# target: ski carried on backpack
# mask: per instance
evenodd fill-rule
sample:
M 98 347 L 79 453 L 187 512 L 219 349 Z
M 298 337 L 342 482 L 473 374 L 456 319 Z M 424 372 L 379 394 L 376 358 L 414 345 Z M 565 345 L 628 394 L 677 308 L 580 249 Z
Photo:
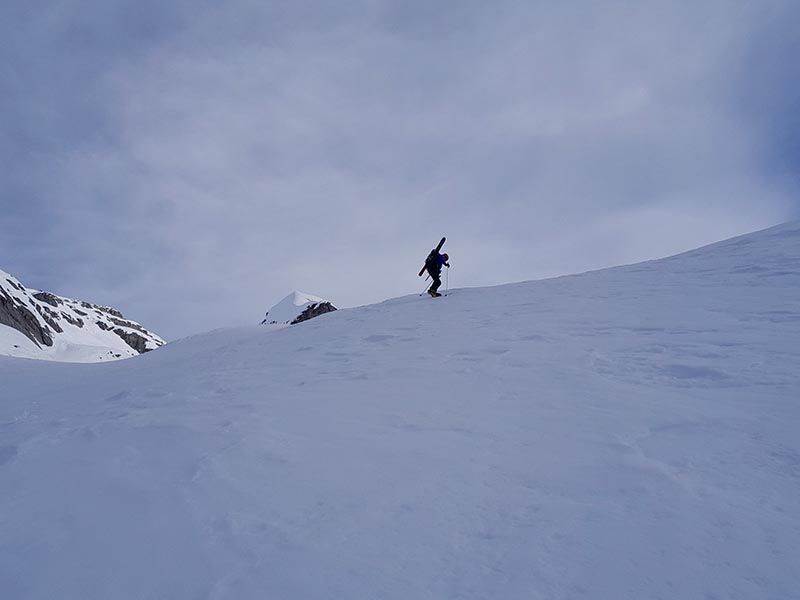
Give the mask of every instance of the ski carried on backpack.
M 435 249 L 430 252 L 429 257 L 433 254 L 439 252 L 443 246 L 446 240 L 446 237 L 442 237 L 439 243 Z M 423 266 L 418 275 L 421 277 L 427 269 L 427 258 L 426 260 L 426 264 Z

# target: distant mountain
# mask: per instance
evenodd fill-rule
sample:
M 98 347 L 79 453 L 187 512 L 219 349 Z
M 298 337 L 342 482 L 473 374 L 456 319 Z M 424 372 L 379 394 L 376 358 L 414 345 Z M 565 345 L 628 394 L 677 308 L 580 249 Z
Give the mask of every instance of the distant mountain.
M 73 362 L 97 362 L 131 357 L 154 349 L 164 344 L 164 340 L 141 325 L 126 318 L 116 309 L 26 288 L 18 279 L 0 269 L 0 354 L 21 357 Z
M 338 310 L 333 304 L 323 298 L 297 291 L 293 291 L 267 312 L 261 324 L 279 325 L 296 324 L 326 313 Z

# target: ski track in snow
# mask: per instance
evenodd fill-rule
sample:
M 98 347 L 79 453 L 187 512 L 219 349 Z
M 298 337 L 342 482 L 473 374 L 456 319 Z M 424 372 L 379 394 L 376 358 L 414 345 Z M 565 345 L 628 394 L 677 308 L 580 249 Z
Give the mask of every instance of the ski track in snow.
M 800 224 L 790 224 L 660 261 L 538 282 L 462 291 L 435 301 L 415 295 L 357 309 L 341 310 L 286 329 L 242 328 L 194 336 L 135 359 L 112 364 L 67 365 L 0 357 L 0 593 L 5 598 L 409 598 L 788 599 L 800 595 L 796 555 L 800 544 L 800 407 Z

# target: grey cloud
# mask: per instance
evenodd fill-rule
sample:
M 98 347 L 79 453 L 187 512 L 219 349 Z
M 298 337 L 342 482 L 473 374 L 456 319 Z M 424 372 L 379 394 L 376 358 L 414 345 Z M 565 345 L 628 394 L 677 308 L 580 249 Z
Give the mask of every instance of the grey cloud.
M 17 229 L 34 220 L 50 222 L 46 255 L 24 241 L 0 246 L 24 277 L 30 269 L 57 291 L 119 305 L 168 338 L 226 324 L 254 322 L 269 305 L 294 287 L 325 295 L 345 306 L 418 290 L 417 265 L 440 235 L 449 235 L 455 285 L 479 285 L 533 278 L 659 256 L 799 215 L 787 164 L 765 157 L 771 137 L 763 116 L 773 108 L 753 99 L 742 66 L 754 52 L 771 57 L 760 37 L 791 32 L 773 25 L 798 13 L 791 2 L 623 3 L 466 2 L 443 5 L 427 2 L 275 3 L 238 0 L 224 5 L 168 3 L 164 21 L 154 5 L 116 4 L 77 26 L 79 4 L 62 3 L 58 19 L 35 38 L 82 50 L 77 57 L 45 57 L 68 70 L 85 92 L 47 88 L 53 66 L 33 68 L 9 104 L 20 147 L 31 149 L 35 138 L 60 133 L 43 147 L 46 160 L 18 159 L 15 198 L 4 188 L 4 204 L 24 198 L 31 208 L 17 210 Z M 59 117 L 41 124 L 24 107 L 26 93 Z

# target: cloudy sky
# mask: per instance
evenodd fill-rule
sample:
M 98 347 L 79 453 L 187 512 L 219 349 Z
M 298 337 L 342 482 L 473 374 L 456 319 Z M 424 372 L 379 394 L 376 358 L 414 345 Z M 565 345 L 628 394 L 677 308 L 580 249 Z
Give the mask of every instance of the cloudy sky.
M 258 322 L 266 309 L 294 288 L 323 295 L 346 307 L 421 290 L 417 272 L 429 248 L 445 234 L 452 259 L 451 286 L 473 286 L 531 279 L 652 258 L 800 217 L 800 78 L 798 74 L 800 4 L 794 0 L 739 0 L 620 2 L 368 0 L 328 1 L 206 0 L 4 0 L 0 9 L 0 233 L 0 266 L 30 286 L 111 305 L 170 339 L 218 327 Z

